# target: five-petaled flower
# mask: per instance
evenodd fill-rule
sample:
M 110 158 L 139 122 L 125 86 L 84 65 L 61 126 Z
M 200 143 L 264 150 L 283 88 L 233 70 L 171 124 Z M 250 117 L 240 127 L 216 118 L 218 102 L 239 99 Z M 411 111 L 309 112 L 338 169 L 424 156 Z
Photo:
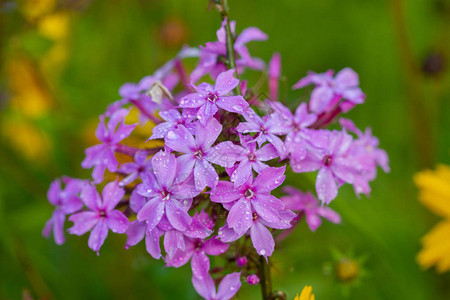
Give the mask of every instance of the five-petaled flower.
M 106 127 L 105 124 L 105 117 L 101 115 L 99 124 L 96 131 L 96 137 L 103 143 L 87 148 L 86 151 L 86 157 L 82 163 L 82 168 L 89 168 L 94 167 L 92 174 L 93 182 L 97 184 L 103 181 L 104 172 L 106 168 L 111 172 L 116 172 L 118 165 L 118 163 L 114 153 L 118 146 L 120 141 L 129 136 L 136 126 L 137 125 L 125 125 L 124 120 L 128 113 L 128 110 L 124 109 L 119 109 L 111 115 L 111 116 Z
M 81 192 L 81 198 L 88 210 L 77 213 L 69 217 L 69 221 L 71 221 L 75 224 L 69 229 L 70 234 L 82 235 L 92 229 L 88 242 L 88 246 L 98 254 L 100 248 L 103 244 L 108 234 L 109 229 L 116 233 L 124 233 L 127 229 L 129 222 L 127 217 L 120 211 L 115 208 L 126 192 L 119 186 L 117 180 L 107 184 L 102 191 L 102 197 L 98 193 L 95 186 L 91 184 L 84 186 Z
M 220 108 L 230 112 L 238 113 L 242 113 L 249 105 L 245 99 L 241 95 L 233 96 L 225 96 L 228 94 L 239 84 L 239 80 L 234 77 L 234 70 L 232 69 L 222 73 L 218 76 L 214 87 L 207 83 L 202 83 L 199 85 L 194 87 L 197 93 L 189 94 L 180 99 L 179 106 L 183 108 L 198 108 L 197 117 L 200 122 L 204 125 L 213 117 L 218 110 Z
M 137 186 L 137 193 L 149 199 L 147 203 L 143 206 L 137 214 L 138 221 L 146 221 L 148 225 L 147 230 L 150 230 L 156 227 L 164 214 L 170 223 L 176 230 L 184 231 L 188 229 L 192 221 L 183 202 L 189 202 L 199 193 L 189 180 L 181 183 L 175 180 L 179 170 L 179 166 L 177 159 L 174 155 L 164 151 L 160 151 L 151 159 L 153 171 L 145 173 L 141 176 L 143 183 Z
M 185 154 L 178 157 L 180 174 L 178 179 L 182 181 L 189 177 L 194 172 L 195 186 L 199 191 L 203 190 L 206 186 L 214 188 L 219 179 L 216 171 L 211 163 L 217 164 L 224 167 L 232 167 L 236 161 L 238 153 L 234 144 L 230 141 L 223 142 L 217 145 L 212 147 L 222 130 L 222 126 L 217 120 L 213 118 L 204 126 L 198 122 L 196 126 L 195 139 L 192 135 L 185 127 L 181 126 L 176 130 L 169 132 L 165 140 L 166 146 L 171 149 Z

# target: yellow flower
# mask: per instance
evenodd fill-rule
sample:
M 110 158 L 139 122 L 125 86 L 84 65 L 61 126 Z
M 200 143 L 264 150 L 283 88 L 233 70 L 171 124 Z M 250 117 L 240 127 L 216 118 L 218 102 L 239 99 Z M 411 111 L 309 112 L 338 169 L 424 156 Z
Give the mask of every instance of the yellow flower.
M 348 258 L 343 258 L 337 263 L 336 270 L 336 275 L 339 280 L 344 281 L 349 281 L 354 279 L 358 276 L 359 272 L 359 267 L 358 262 L 352 259 Z
M 418 263 L 425 268 L 435 265 L 439 272 L 444 272 L 450 270 L 450 182 L 450 166 L 441 165 L 434 171 L 428 170 L 418 173 L 414 178 L 415 183 L 420 188 L 419 199 L 422 204 L 436 214 L 447 219 L 437 225 L 427 234 L 422 239 L 423 248 L 419 253 L 417 257 Z
M 315 297 L 313 293 L 312 295 L 312 287 L 310 286 L 305 286 L 302 291 L 299 297 L 298 293 L 294 299 L 295 300 L 315 300 Z

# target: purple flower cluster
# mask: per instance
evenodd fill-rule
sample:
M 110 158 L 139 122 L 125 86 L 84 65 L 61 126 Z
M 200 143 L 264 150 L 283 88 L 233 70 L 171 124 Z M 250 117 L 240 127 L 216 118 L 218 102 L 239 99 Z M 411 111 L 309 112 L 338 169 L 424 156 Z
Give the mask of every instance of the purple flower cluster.
M 236 69 L 229 69 L 225 21 L 217 33 L 218 40 L 197 49 L 186 48 L 152 75 L 144 77 L 138 84 L 126 83 L 119 90 L 120 100 L 111 104 L 102 116 L 95 134 L 101 143 L 87 149 L 82 168 L 93 168 L 91 181 L 63 177 L 64 190 L 59 179 L 52 182 L 47 195 L 55 209 L 42 234 L 49 236 L 52 230 L 57 245 L 64 243 L 64 224 L 67 215 L 73 226 L 68 229 L 69 234 L 82 235 L 90 231 L 88 246 L 98 253 L 110 231 L 127 235 L 126 249 L 145 240 L 146 250 L 154 259 L 163 259 L 168 266 L 179 267 L 191 262 L 193 288 L 205 299 L 231 299 L 245 281 L 252 286 L 260 281 L 253 262 L 259 255 L 266 259 L 273 254 L 275 247 L 274 236 L 287 229 L 291 230 L 304 217 L 309 228 L 314 232 L 321 224 L 321 217 L 337 224 L 341 221 L 338 214 L 326 206 L 337 197 L 339 187 L 346 183 L 353 186 L 356 194 L 370 194 L 369 182 L 375 179 L 378 165 L 388 172 L 388 158 L 369 129 L 362 133 L 350 120 L 340 118 L 341 114 L 364 102 L 365 96 L 359 87 L 358 74 L 346 67 L 334 77 L 332 70 L 322 74 L 311 73 L 294 85 L 294 90 L 313 83 L 314 87 L 309 102 L 298 103 L 293 111 L 278 101 L 278 85 L 281 74 L 281 56 L 274 54 L 267 71 L 263 61 L 252 57 L 246 47 L 247 42 L 264 40 L 268 37 L 257 28 L 247 28 L 235 37 Z M 285 182 L 287 170 L 299 173 L 318 171 L 315 183 L 317 198 L 310 192 L 304 193 L 291 187 L 284 187 L 285 196 L 278 198 L 272 192 Z M 163 142 L 163 147 L 135 148 L 126 142 L 137 126 L 145 126 L 150 121 L 154 129 L 146 138 Z M 246 81 L 238 80 L 248 68 L 266 71 L 269 91 L 264 93 L 247 88 Z M 187 81 L 182 61 L 184 57 L 199 57 L 198 64 Z M 225 267 L 212 268 L 209 256 L 223 255 L 233 262 Z M 139 111 L 140 117 L 136 124 L 126 124 L 125 119 L 132 109 Z M 106 171 L 115 177 L 115 181 L 105 182 L 101 195 L 95 186 L 102 183 Z M 342 130 L 329 130 L 326 126 L 338 120 Z M 208 73 L 214 81 L 195 84 Z M 121 161 L 116 152 L 129 156 L 129 161 Z M 231 32 L 235 33 L 235 23 L 231 21 Z M 262 99 L 257 95 L 269 95 L 270 99 Z M 215 281 L 221 278 L 217 291 Z M 217 275 L 225 270 L 230 274 Z

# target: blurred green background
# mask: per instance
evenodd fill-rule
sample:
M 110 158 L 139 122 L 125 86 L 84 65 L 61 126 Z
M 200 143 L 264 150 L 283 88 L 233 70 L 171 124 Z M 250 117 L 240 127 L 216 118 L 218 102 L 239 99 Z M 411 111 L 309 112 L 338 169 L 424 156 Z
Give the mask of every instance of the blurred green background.
M 87 237 L 67 236 L 66 244 L 59 246 L 41 236 L 41 231 L 52 210 L 45 198 L 50 181 L 62 175 L 88 178 L 91 172 L 80 167 L 85 147 L 95 143 L 94 132 L 98 116 L 113 101 L 119 99 L 118 89 L 124 82 L 136 82 L 174 56 L 183 44 L 196 46 L 215 39 L 215 32 L 221 24 L 219 14 L 213 9 L 208 10 L 208 0 L 145 0 L 75 1 L 30 0 L 26 1 L 0 1 L 1 82 L 0 89 L 0 299 L 153 299 L 199 299 L 191 284 L 189 265 L 178 269 L 166 268 L 147 254 L 142 244 L 125 251 L 125 237 L 111 234 L 98 256 L 87 247 Z M 229 0 L 231 18 L 237 20 L 238 33 L 247 26 L 257 26 L 270 36 L 267 42 L 252 43 L 249 48 L 253 55 L 268 61 L 275 50 L 282 55 L 282 72 L 286 79 L 281 87 L 282 94 L 310 69 L 321 73 L 329 68 L 339 70 L 348 66 L 359 72 L 362 90 L 367 94 L 366 102 L 348 114 L 360 128 L 371 127 L 390 157 L 392 171 L 388 175 L 381 172 L 372 184 L 372 197 L 357 199 L 350 186 L 344 186 L 331 206 L 342 215 L 342 225 L 326 223 L 312 234 L 304 223 L 279 246 L 272 259 L 274 289 L 285 291 L 291 300 L 306 284 L 312 285 L 316 299 L 450 299 L 450 274 L 437 274 L 434 269 L 423 271 L 414 260 L 420 248 L 420 238 L 439 220 L 417 202 L 417 191 L 412 181 L 413 174 L 438 162 L 450 164 L 450 75 L 448 61 L 450 54 L 450 0 L 345 0 L 249 0 L 245 1 Z M 260 287 L 243 284 L 238 299 L 260 299 Z M 357 277 L 347 281 L 335 271 L 347 258 Z M 288 184 L 303 185 L 299 176 L 289 175 Z M 292 101 L 303 93 L 291 90 L 287 98 Z

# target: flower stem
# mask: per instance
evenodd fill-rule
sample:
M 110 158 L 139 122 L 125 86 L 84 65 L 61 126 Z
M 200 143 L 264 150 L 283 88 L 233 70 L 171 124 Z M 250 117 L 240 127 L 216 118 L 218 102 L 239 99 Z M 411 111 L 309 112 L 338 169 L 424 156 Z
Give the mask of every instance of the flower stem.
M 221 2 L 221 15 L 222 21 L 226 21 L 225 25 L 226 37 L 227 58 L 231 69 L 234 69 L 235 71 L 236 76 L 239 77 L 237 73 L 236 63 L 234 49 L 234 43 L 229 20 L 229 10 L 227 0 L 220 0 Z M 241 95 L 242 94 L 239 84 L 236 88 L 236 90 L 237 94 Z
M 270 272 L 269 262 L 268 258 L 266 263 L 264 256 L 260 256 L 260 277 L 261 281 L 260 286 L 261 284 L 262 299 L 265 300 L 271 300 L 272 298 L 272 288 Z

